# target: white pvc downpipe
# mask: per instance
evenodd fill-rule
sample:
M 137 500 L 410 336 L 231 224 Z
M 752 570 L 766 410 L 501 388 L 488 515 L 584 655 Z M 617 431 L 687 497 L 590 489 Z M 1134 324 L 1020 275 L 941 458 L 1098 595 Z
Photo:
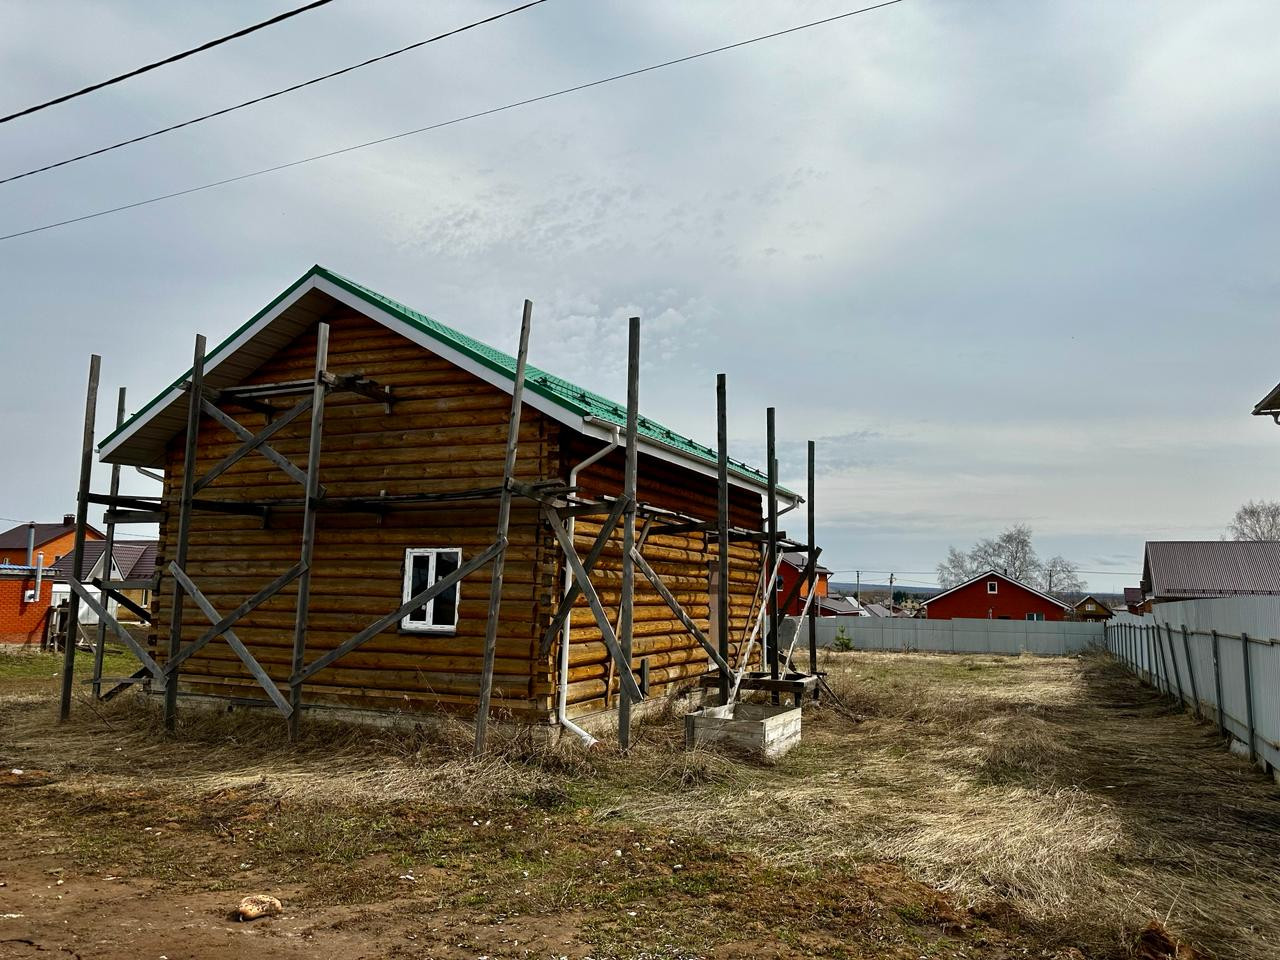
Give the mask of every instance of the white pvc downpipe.
M 597 743 L 597 739 L 567 718 L 567 692 L 570 657 L 571 612 L 564 619 L 559 650 L 556 718 L 561 727 L 578 736 L 589 749 Z M 620 427 L 611 424 L 611 435 L 608 445 L 582 461 L 571 469 L 568 476 L 568 486 L 576 487 L 578 476 L 582 470 L 598 461 L 620 446 Z M 564 594 L 568 593 L 574 582 L 573 573 L 566 562 L 564 574 Z M 567 532 L 572 543 L 575 527 L 575 518 L 571 516 L 567 524 Z

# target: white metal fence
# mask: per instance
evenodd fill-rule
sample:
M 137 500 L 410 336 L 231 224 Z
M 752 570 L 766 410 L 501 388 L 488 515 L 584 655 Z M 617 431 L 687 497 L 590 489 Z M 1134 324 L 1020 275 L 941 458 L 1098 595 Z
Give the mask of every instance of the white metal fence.
M 1155 605 L 1153 614 L 1137 617 L 1121 613 L 1106 626 L 1106 645 L 1110 653 L 1143 680 L 1217 723 L 1224 735 L 1230 735 L 1251 758 L 1269 770 L 1280 767 L 1280 617 L 1280 597 L 1239 597 L 1182 601 Z
M 836 647 L 838 637 L 847 638 L 853 650 L 908 651 L 1016 655 L 1024 652 L 1053 656 L 1073 655 L 1091 647 L 1100 647 L 1103 642 L 1103 627 L 1101 623 L 973 619 L 935 620 L 905 618 L 837 617 L 820 617 L 817 622 L 817 642 L 820 647 Z M 807 643 L 807 627 L 801 626 L 800 648 Z M 790 628 L 782 634 L 790 637 Z

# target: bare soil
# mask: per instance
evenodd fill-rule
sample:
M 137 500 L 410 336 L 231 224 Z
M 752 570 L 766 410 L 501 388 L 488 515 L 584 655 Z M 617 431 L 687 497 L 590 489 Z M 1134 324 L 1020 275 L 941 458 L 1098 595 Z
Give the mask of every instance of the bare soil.
M 39 780 L 22 789 L 0 783 L 0 957 L 160 958 L 607 957 L 1048 957 L 1280 957 L 1280 793 L 1270 780 L 1224 750 L 1214 734 L 1102 660 L 837 654 L 824 663 L 843 702 L 806 708 L 803 745 L 776 765 L 680 749 L 681 719 L 673 714 L 642 724 L 631 757 L 511 738 L 481 762 L 469 758 L 466 728 L 389 733 L 309 723 L 304 743 L 291 747 L 271 717 L 186 715 L 176 736 L 164 736 L 150 706 L 128 698 L 98 705 L 79 697 L 71 723 L 57 725 L 49 664 L 0 665 L 0 772 Z M 280 898 L 284 915 L 242 924 L 233 912 L 248 893 Z

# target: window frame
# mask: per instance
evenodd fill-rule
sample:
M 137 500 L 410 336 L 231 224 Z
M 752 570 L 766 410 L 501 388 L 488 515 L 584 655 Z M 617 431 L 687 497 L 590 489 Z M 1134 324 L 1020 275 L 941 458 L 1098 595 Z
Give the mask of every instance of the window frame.
M 1025 620 L 1028 622 L 1045 622 L 1046 618 L 1044 613 L 1038 612 L 1028 612 L 1025 616 Z
M 998 593 L 998 581 L 994 579 L 987 580 L 987 595 L 994 595 Z
M 462 549 L 458 547 L 407 547 L 405 551 L 402 573 L 402 603 L 409 601 L 414 596 L 413 583 L 414 560 L 423 557 L 429 557 L 428 583 L 434 584 L 439 579 L 436 574 L 438 557 L 442 554 L 452 554 L 456 559 L 456 570 L 463 565 Z M 454 615 L 452 624 L 438 624 L 434 622 L 435 597 L 425 604 L 426 620 L 416 621 L 410 619 L 416 611 L 412 611 L 401 618 L 399 628 L 404 633 L 447 635 L 456 634 L 460 616 L 461 594 L 461 581 L 453 585 L 454 597 Z

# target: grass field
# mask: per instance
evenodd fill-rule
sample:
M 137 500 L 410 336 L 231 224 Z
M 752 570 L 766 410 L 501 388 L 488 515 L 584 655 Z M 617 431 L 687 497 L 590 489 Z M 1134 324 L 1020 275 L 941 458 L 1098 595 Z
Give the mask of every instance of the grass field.
M 1175 712 L 1103 660 L 848 654 L 829 654 L 824 666 L 843 701 L 806 709 L 804 743 L 775 766 L 681 749 L 681 718 L 671 714 L 642 724 L 632 756 L 508 739 L 485 761 L 469 759 L 467 727 L 391 732 L 309 724 L 304 743 L 290 748 L 276 719 L 187 714 L 176 739 L 163 737 L 152 709 L 125 698 L 106 705 L 78 703 L 72 723 L 56 726 L 48 662 L 23 677 L 0 658 L 0 769 L 47 771 L 50 784 L 0 793 L 0 954 L 21 957 L 66 950 L 88 957 L 480 957 L 1117 957 L 1171 955 L 1137 950 L 1139 931 L 1153 918 L 1208 956 L 1259 958 L 1280 956 L 1280 794 L 1271 781 L 1222 749 L 1211 729 Z M 279 895 L 285 916 L 245 925 L 227 919 L 242 894 Z

